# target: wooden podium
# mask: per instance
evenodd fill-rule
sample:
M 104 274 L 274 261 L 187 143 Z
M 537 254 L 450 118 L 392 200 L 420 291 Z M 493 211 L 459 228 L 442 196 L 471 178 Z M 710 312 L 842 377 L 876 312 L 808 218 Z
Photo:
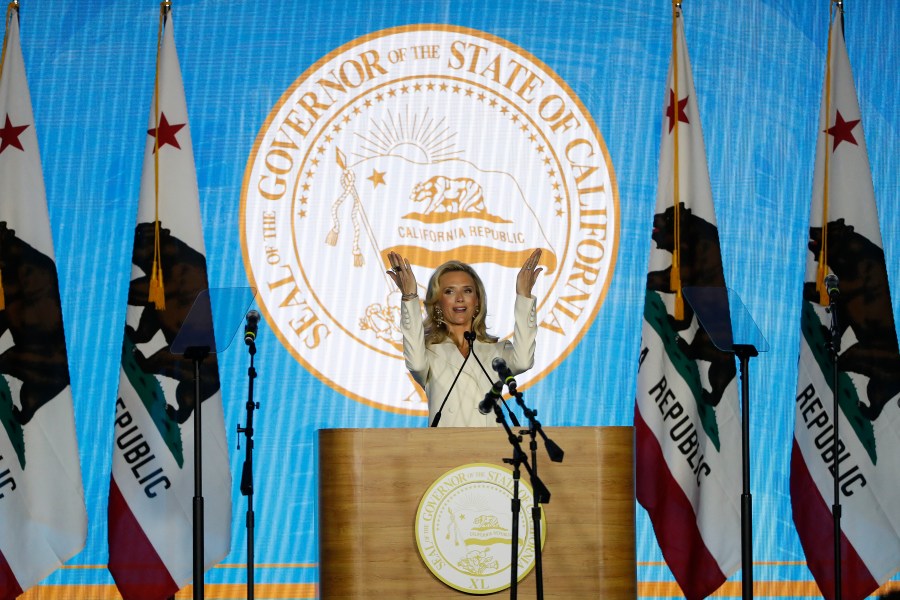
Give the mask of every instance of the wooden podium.
M 416 599 L 456 599 L 473 596 L 449 587 L 431 573 L 418 553 L 415 535 L 415 520 L 419 502 L 432 483 L 450 469 L 473 463 L 490 463 L 509 468 L 501 459 L 512 456 L 512 449 L 502 428 L 428 428 L 424 429 L 328 429 L 319 431 L 319 508 L 320 597 L 324 600 L 341 598 Z M 543 550 L 544 597 L 563 600 L 596 598 L 632 600 L 637 597 L 636 579 L 633 432 L 631 427 L 546 428 L 546 434 L 566 452 L 563 463 L 551 463 L 538 437 L 538 474 L 551 493 L 551 501 L 543 506 L 546 538 Z M 517 586 L 522 598 L 535 598 L 535 575 L 533 570 Z M 527 481 L 527 472 L 522 468 L 522 481 Z M 527 436 L 522 448 L 529 453 Z

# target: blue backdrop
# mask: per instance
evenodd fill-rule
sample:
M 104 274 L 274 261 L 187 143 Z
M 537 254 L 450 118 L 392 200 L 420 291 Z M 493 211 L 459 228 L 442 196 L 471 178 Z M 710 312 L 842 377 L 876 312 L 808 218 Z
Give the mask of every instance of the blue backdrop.
M 605 140 L 618 184 L 620 217 L 618 255 L 607 295 L 592 326 L 570 356 L 528 391 L 545 425 L 631 425 L 656 178 L 664 85 L 671 47 L 669 2 L 657 0 L 498 0 L 482 4 L 458 0 L 368 2 L 175 0 L 174 19 L 197 165 L 211 287 L 248 286 L 240 242 L 240 201 L 244 170 L 259 130 L 283 93 L 317 60 L 353 39 L 389 27 L 424 22 L 470 27 L 504 38 L 546 63 L 580 97 Z M 810 582 L 791 517 L 788 486 L 801 295 L 818 112 L 825 61 L 829 0 L 741 0 L 706 2 L 684 1 L 685 26 L 706 143 L 726 277 L 754 317 L 772 349 L 751 363 L 751 435 L 756 581 Z M 69 0 L 21 1 L 22 44 L 34 107 L 58 264 L 89 521 L 86 549 L 46 581 L 51 584 L 112 583 L 106 565 L 106 511 L 115 400 L 146 125 L 154 78 L 158 4 L 149 0 L 79 3 Z M 304 369 L 263 325 L 259 336 L 256 431 L 257 582 L 304 583 L 317 581 L 316 430 L 333 427 L 423 427 L 426 419 L 379 410 L 341 395 Z M 898 163 L 900 120 L 900 3 L 847 1 L 846 38 L 860 100 L 897 319 L 900 210 Z M 246 352 L 236 345 L 220 355 L 227 433 L 234 449 L 246 399 Z M 244 582 L 244 500 L 237 489 L 243 452 L 232 452 L 235 507 L 233 553 L 207 577 L 210 582 Z M 637 507 L 638 578 L 642 582 L 671 581 L 643 510 Z M 347 294 L 363 293 L 347 279 Z

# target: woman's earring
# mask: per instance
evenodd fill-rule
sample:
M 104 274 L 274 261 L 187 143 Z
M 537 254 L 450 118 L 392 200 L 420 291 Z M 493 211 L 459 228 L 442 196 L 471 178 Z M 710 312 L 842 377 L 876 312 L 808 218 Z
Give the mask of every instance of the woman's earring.
M 433 320 L 439 325 L 444 325 L 444 315 L 442 310 L 439 306 L 435 306 L 433 313 Z
M 477 316 L 478 315 L 480 311 L 480 307 L 478 306 L 474 307 L 473 316 Z

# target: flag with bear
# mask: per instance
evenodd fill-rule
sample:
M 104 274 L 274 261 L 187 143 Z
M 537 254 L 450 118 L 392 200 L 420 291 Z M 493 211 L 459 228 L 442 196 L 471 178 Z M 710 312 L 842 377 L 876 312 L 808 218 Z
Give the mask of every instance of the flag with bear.
M 14 598 L 47 576 L 84 547 L 87 522 L 75 428 L 74 413 L 58 279 L 37 136 L 19 36 L 18 4 L 12 3 L 7 10 L 0 77 L 0 425 L 0 598 Z
M 169 350 L 198 295 L 207 301 L 208 282 L 195 167 L 183 85 L 175 46 L 170 2 L 161 3 L 155 87 L 148 125 L 123 341 L 118 396 L 116 400 L 112 475 L 109 494 L 109 569 L 124 600 L 151 600 L 167 598 L 191 581 L 193 573 L 192 499 L 194 495 L 194 422 L 196 402 L 202 402 L 202 484 L 205 501 L 204 552 L 206 570 L 222 559 L 230 550 L 231 482 L 216 358 L 214 354 L 204 359 L 199 370 L 199 399 L 195 393 L 194 362 Z
M 648 512 L 663 556 L 687 599 L 702 599 L 716 590 L 740 565 L 741 432 L 734 355 L 717 349 L 681 293 L 685 287 L 725 287 L 719 241 L 696 93 L 684 37 L 682 8 L 673 1 L 672 52 L 665 95 L 659 163 L 659 176 L 646 290 L 635 412 L 637 499 Z
M 900 568 L 900 412 L 900 358 L 872 180 L 858 102 L 845 43 L 841 8 L 833 3 L 824 84 L 818 127 L 808 246 L 801 312 L 801 335 L 790 487 L 794 522 L 811 571 L 825 599 L 836 597 L 834 528 L 835 476 L 840 503 L 841 596 L 847 600 L 862 599 L 873 592 Z M 832 323 L 825 277 L 837 275 L 836 322 L 838 429 L 837 473 L 834 469 L 835 414 L 835 374 L 830 346 Z

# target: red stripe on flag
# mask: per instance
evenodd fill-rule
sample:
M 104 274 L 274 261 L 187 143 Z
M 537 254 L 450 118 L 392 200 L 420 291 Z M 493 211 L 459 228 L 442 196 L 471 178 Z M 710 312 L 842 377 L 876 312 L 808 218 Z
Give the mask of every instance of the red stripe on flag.
M 834 523 L 831 510 L 821 495 L 809 471 L 795 439 L 792 448 L 790 488 L 793 518 L 807 561 L 808 566 L 825 599 L 830 600 L 835 597 L 834 564 Z M 842 588 L 842 597 L 850 600 L 864 598 L 880 587 L 843 532 L 841 536 Z
M 697 518 L 692 506 L 666 465 L 661 447 L 656 437 L 643 420 L 636 405 L 634 418 L 636 445 L 636 492 L 638 501 L 647 511 L 651 519 L 658 543 L 668 566 L 688 600 L 705 598 L 721 586 L 726 579 L 718 564 L 703 542 L 697 523 Z
M 111 477 L 108 510 L 108 529 L 109 559 L 108 568 L 124 600 L 163 600 L 172 596 L 178 591 L 178 587 L 139 524 L 117 486 L 115 480 Z
M 24 593 L 13 572 L 1 551 L 0 553 L 0 597 L 4 600 L 11 600 Z

